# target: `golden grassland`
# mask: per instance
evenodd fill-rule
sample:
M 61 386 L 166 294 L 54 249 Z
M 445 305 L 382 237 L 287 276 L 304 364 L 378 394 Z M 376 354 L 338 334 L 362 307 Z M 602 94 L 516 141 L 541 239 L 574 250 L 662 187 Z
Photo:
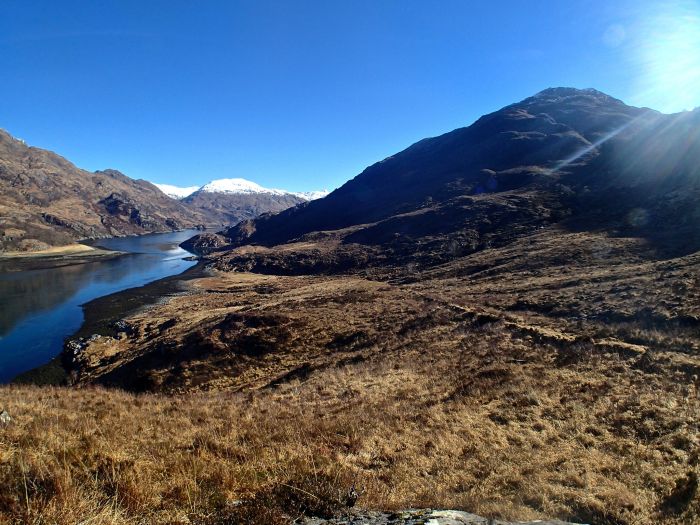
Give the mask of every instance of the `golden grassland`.
M 323 513 L 355 482 L 366 490 L 358 503 L 364 507 L 389 509 L 421 506 L 463 508 L 485 515 L 524 519 L 551 516 L 601 523 L 692 523 L 700 509 L 691 485 L 697 484 L 699 402 L 692 385 L 632 368 L 624 358 L 581 348 L 574 362 L 562 358 L 561 351 L 546 347 L 531 348 L 494 325 L 464 332 L 458 353 L 425 354 L 414 350 L 379 360 L 370 359 L 251 393 L 202 393 L 178 396 L 138 395 L 92 387 L 78 389 L 3 387 L 0 400 L 16 420 L 0 432 L 0 523 L 214 523 L 285 523 L 284 516 L 310 509 Z M 252 506 L 258 521 L 245 519 Z M 231 508 L 234 500 L 250 502 Z M 299 501 L 298 494 L 314 494 Z
M 547 258 L 546 241 L 538 248 L 541 268 L 505 251 L 478 254 L 472 263 L 481 269 L 487 259 L 499 272 L 469 270 L 467 259 L 419 280 L 380 282 L 354 277 L 287 277 L 226 273 L 193 281 L 190 290 L 128 318 L 129 332 L 91 342 L 78 359 L 73 388 L 10 386 L 0 388 L 0 403 L 15 419 L 0 431 L 0 523 L 113 524 L 284 524 L 302 515 L 328 515 L 342 508 L 347 491 L 355 484 L 362 491 L 358 506 L 385 510 L 413 507 L 458 508 L 486 516 L 522 519 L 553 517 L 602 525 L 688 524 L 700 521 L 698 474 L 700 463 L 695 257 L 654 263 L 582 250 L 587 243 L 567 239 L 569 248 L 582 251 L 565 270 Z M 162 392 L 134 394 L 113 386 Z M 610 291 L 625 285 L 624 294 Z

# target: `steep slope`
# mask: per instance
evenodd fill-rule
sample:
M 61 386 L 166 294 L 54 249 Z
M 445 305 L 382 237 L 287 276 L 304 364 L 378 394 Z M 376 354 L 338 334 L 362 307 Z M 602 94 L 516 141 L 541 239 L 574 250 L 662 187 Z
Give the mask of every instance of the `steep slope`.
M 700 111 L 669 115 L 633 107 L 597 91 L 555 87 L 478 119 L 473 125 L 422 141 L 372 166 L 322 200 L 239 225 L 224 232 L 225 240 L 234 246 L 245 244 L 274 245 L 298 239 L 313 232 L 335 231 L 344 242 L 390 249 L 393 255 L 426 252 L 431 261 L 440 262 L 454 254 L 469 253 L 563 219 L 574 229 L 602 228 L 606 231 L 645 236 L 665 251 L 692 251 L 700 248 Z
M 266 188 L 245 179 L 237 178 L 233 179 L 221 179 L 215 180 L 203 186 L 183 199 L 185 204 L 204 213 L 214 221 L 224 226 L 233 225 L 243 220 L 255 218 L 264 213 L 276 213 L 305 202 L 325 196 L 326 192 L 314 192 L 298 193 L 275 189 Z
M 53 152 L 29 146 L 0 129 L 0 250 L 14 250 L 29 251 L 73 242 L 78 239 L 175 230 L 194 226 L 206 222 L 204 216 L 169 198 L 149 182 L 131 179 L 115 170 L 100 171 L 93 173 L 82 170 Z

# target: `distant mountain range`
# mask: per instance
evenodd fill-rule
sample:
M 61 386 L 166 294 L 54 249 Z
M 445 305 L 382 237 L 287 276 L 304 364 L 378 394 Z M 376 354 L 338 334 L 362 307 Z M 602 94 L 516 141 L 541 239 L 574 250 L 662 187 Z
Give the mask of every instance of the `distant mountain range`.
M 326 191 L 296 192 L 266 188 L 254 182 L 241 178 L 216 179 L 200 187 L 180 187 L 164 184 L 154 184 L 166 194 L 205 214 L 209 220 L 221 225 L 230 225 L 246 219 L 250 219 L 264 213 L 276 213 L 299 204 L 324 197 L 330 192 Z
M 170 198 L 177 199 L 182 199 L 188 196 L 196 191 L 200 188 L 199 186 L 181 187 L 176 186 L 167 184 L 164 184 L 152 183 Z
M 0 251 L 34 251 L 72 243 L 79 239 L 139 234 L 208 226 L 229 226 L 241 220 L 253 218 L 262 213 L 276 212 L 324 195 L 324 192 L 298 193 L 267 189 L 244 179 L 224 179 L 212 182 L 202 187 L 181 188 L 168 185 L 156 185 L 144 180 L 134 180 L 115 170 L 91 172 L 80 169 L 64 158 L 50 151 L 30 146 L 0 129 Z
M 202 186 L 198 186 L 180 187 L 168 184 L 152 183 L 167 195 L 172 198 L 177 199 L 184 199 L 197 192 L 241 195 L 246 194 L 265 194 L 281 196 L 284 195 L 291 195 L 297 197 L 303 201 L 315 200 L 324 197 L 330 193 L 328 190 L 323 190 L 303 192 L 293 192 L 285 190 L 266 188 L 252 181 L 242 178 L 227 178 L 213 180 Z

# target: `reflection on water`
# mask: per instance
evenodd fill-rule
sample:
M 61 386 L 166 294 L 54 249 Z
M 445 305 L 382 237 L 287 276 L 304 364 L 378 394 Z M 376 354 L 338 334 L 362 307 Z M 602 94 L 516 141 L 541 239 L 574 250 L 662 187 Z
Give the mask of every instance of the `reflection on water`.
M 197 233 L 193 231 L 187 231 L 134 237 L 99 240 L 95 245 L 131 253 L 119 258 L 57 268 L 19 272 L 0 273 L 0 382 L 6 382 L 18 374 L 47 362 L 60 353 L 65 338 L 78 330 L 83 320 L 81 305 L 93 299 L 129 288 L 141 286 L 155 280 L 180 273 L 196 263 L 182 259 L 189 254 L 176 245 Z

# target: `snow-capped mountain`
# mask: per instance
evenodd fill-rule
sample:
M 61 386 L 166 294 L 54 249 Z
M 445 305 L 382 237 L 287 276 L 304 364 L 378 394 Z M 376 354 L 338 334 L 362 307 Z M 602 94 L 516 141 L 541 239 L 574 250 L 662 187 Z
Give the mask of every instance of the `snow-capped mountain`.
M 324 190 L 320 191 L 296 192 L 278 189 L 267 188 L 249 180 L 241 178 L 215 179 L 202 186 L 183 187 L 167 184 L 153 184 L 165 194 L 206 217 L 208 226 L 229 226 L 245 219 L 251 219 L 265 213 L 276 213 L 288 208 L 310 201 L 325 197 L 329 192 Z
M 294 196 L 305 201 L 315 200 L 324 197 L 330 193 L 326 190 L 302 192 L 294 192 L 278 189 L 266 188 L 252 181 L 241 178 L 226 178 L 213 180 L 202 186 L 182 187 L 166 184 L 153 184 L 171 198 L 180 200 L 190 196 L 195 193 L 213 193 L 243 195 L 250 194 L 262 194 L 282 196 L 287 195 Z
M 241 178 L 227 178 L 214 180 L 201 187 L 199 191 L 211 193 L 238 194 L 264 194 L 281 195 L 291 193 L 281 190 L 265 188 L 254 182 Z
M 264 213 L 276 213 L 288 208 L 310 201 L 322 198 L 329 194 L 327 190 L 302 192 L 294 192 L 278 189 L 267 188 L 249 180 L 241 178 L 215 179 L 202 186 L 182 187 L 166 184 L 153 184 L 168 196 L 179 201 L 184 205 L 202 214 L 207 218 L 207 224 L 211 226 L 229 226 L 242 220 L 254 218 Z
M 266 188 L 254 182 L 241 178 L 227 178 L 214 180 L 201 187 L 198 191 L 210 193 L 237 194 L 250 194 L 287 195 L 292 195 L 307 201 L 318 199 L 326 196 L 329 192 L 325 190 L 305 192 L 294 192 L 278 189 Z
M 180 200 L 190 195 L 199 189 L 199 186 L 181 187 L 167 184 L 163 184 L 153 183 L 155 186 L 168 196 L 174 199 Z

